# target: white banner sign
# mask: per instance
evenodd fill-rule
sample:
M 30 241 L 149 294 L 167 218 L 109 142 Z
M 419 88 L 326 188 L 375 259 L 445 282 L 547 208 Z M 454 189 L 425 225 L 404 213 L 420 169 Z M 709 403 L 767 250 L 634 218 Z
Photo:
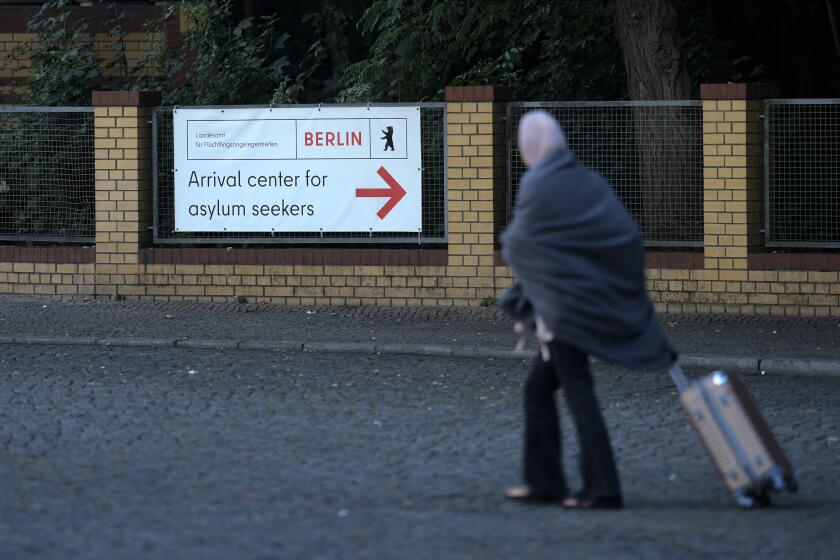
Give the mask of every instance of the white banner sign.
M 420 107 L 318 107 L 310 108 L 236 109 L 203 109 L 177 108 L 174 113 L 175 200 L 175 226 L 177 231 L 196 232 L 418 232 L 422 227 Z

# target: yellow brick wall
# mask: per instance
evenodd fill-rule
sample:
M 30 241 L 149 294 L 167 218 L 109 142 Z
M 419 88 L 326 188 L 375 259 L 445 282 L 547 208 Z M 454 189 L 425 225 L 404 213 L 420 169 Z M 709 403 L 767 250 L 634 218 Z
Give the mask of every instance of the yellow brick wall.
M 243 297 L 249 302 L 294 305 L 481 305 L 481 300 L 475 299 L 470 277 L 451 275 L 447 266 L 372 266 L 224 265 L 122 264 L 102 263 L 97 259 L 97 264 L 0 263 L 0 293 L 115 296 L 129 298 L 148 298 L 172 301 L 184 300 L 214 302 L 231 302 Z
M 31 294 L 65 296 L 89 296 L 94 295 L 94 264 L 15 262 L 0 262 L 0 293 L 9 294 Z
M 31 75 L 28 59 L 14 55 L 17 47 L 23 43 L 31 43 L 33 47 L 37 48 L 36 35 L 28 33 L 0 33 L 0 79 L 7 79 L 11 78 L 23 80 Z M 153 53 L 158 43 L 163 40 L 163 32 L 148 34 L 144 32 L 128 32 L 124 38 L 126 60 L 130 77 L 137 75 L 139 62 L 147 55 Z M 108 61 L 118 52 L 113 46 L 114 38 L 105 33 L 96 33 L 93 40 L 94 52 L 104 61 Z M 0 85 L 0 94 L 13 94 L 23 92 L 23 83 Z M 120 69 L 114 68 L 110 69 L 102 68 L 103 73 L 107 76 L 111 77 L 120 75 Z
M 509 268 L 495 263 L 496 242 L 501 223 L 499 216 L 506 202 L 504 103 L 460 101 L 447 103 L 449 244 L 445 266 L 401 266 L 154 264 L 141 262 L 141 249 L 148 245 L 150 214 L 150 148 L 148 107 L 95 107 L 96 203 L 96 264 L 49 264 L 29 262 L 0 262 L 0 293 L 41 293 L 53 295 L 89 295 L 172 300 L 260 302 L 297 305 L 479 305 L 487 298 L 499 297 L 514 279 Z M 840 317 L 840 279 L 837 271 L 750 271 L 748 253 L 761 247 L 762 144 L 759 101 L 704 101 L 704 266 L 700 269 L 651 268 L 646 272 L 650 295 L 660 312 L 766 314 Z
M 25 61 L 18 61 L 14 59 L 13 53 L 17 45 L 24 42 L 28 42 L 34 39 L 34 35 L 23 33 L 0 33 L 0 77 L 6 78 L 19 77 L 25 77 L 29 75 Z
M 175 301 L 233 302 L 244 296 L 247 302 L 292 305 L 445 305 L 476 306 L 482 303 L 469 287 L 469 278 L 450 275 L 447 266 L 308 266 L 274 265 L 70 264 L 2 262 L 0 266 L 0 293 L 69 296 L 113 296 Z M 837 272 L 797 271 L 748 271 L 746 281 L 729 282 L 716 280 L 709 271 L 688 269 L 648 269 L 647 286 L 658 311 L 677 313 L 722 313 L 748 315 L 840 316 L 840 279 Z M 508 267 L 496 265 L 491 269 L 497 283 L 496 296 L 500 295 L 513 279 Z
M 249 302 L 294 305 L 469 305 L 473 302 L 452 288 L 453 281 L 445 276 L 445 266 L 358 266 L 242 265 L 191 265 L 149 264 L 143 266 L 143 273 L 136 278 L 130 278 L 136 285 L 118 285 L 116 293 L 128 296 L 149 296 L 165 300 L 230 301 L 243 297 Z M 120 272 L 126 265 L 116 265 L 116 271 Z
M 98 265 L 139 264 L 140 247 L 148 243 L 150 237 L 147 225 L 151 223 L 151 141 L 149 124 L 150 110 L 145 107 L 96 107 L 94 115 L 96 249 L 97 275 L 111 274 L 111 266 L 103 267 Z
M 503 191 L 506 178 L 501 156 L 505 150 L 504 104 L 488 102 L 447 102 L 448 198 L 448 275 L 458 284 L 447 288 L 447 299 L 481 299 L 494 296 L 495 290 L 494 258 L 496 241 L 499 233 L 498 221 L 499 207 L 504 204 L 504 198 L 499 196 L 499 190 Z
M 762 217 L 761 208 L 763 181 L 763 126 L 760 116 L 763 109 L 762 101 L 730 100 L 703 100 L 704 188 L 704 249 L 706 269 L 719 270 L 721 280 L 746 280 L 748 250 L 762 246 L 763 241 L 760 230 Z
M 744 280 L 730 281 L 719 280 L 715 270 L 697 270 L 651 269 L 647 271 L 648 289 L 658 310 L 681 313 L 724 313 L 750 315 L 825 316 L 840 316 L 840 282 L 836 271 L 744 271 Z
M 95 278 L 97 295 L 145 296 L 146 268 L 140 264 L 140 249 L 151 241 L 148 226 L 151 222 L 151 134 L 149 125 L 150 109 L 146 107 L 111 107 L 95 107 L 95 208 L 96 230 L 96 271 Z
M 128 32 L 124 38 L 125 48 L 125 55 L 130 75 L 134 75 L 137 70 L 137 66 L 143 57 L 154 52 L 156 45 L 163 40 L 163 32 L 149 34 L 141 32 Z M 118 53 L 112 46 L 113 38 L 105 34 L 96 34 L 94 44 L 96 53 L 104 60 L 108 60 Z M 115 75 L 119 72 L 115 69 L 111 70 L 104 69 L 107 76 Z

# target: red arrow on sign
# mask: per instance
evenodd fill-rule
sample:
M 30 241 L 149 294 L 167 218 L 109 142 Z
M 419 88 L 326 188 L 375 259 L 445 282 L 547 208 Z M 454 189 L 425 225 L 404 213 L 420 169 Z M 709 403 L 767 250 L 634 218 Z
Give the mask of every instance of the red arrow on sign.
M 357 188 L 355 197 L 368 198 L 372 197 L 377 198 L 390 197 L 386 204 L 376 214 L 383 220 L 390 212 L 402 199 L 406 194 L 405 190 L 388 172 L 384 167 L 380 167 L 377 172 L 380 177 L 388 184 L 389 188 Z

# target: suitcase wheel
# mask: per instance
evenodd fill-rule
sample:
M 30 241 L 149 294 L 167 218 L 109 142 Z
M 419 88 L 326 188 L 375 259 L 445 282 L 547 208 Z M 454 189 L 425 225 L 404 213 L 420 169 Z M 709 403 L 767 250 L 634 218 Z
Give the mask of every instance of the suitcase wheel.
M 737 504 L 744 509 L 756 509 L 770 506 L 772 502 L 770 496 L 765 493 L 754 495 L 749 494 L 743 491 L 734 492 L 733 496 Z
M 770 495 L 766 494 L 760 494 L 756 499 L 757 507 L 769 507 L 772 503 Z
M 789 481 L 786 481 L 783 475 L 779 472 L 773 472 L 770 479 L 771 487 L 774 492 L 779 493 L 787 487 L 789 487 Z
M 763 488 L 765 490 L 771 490 L 776 493 L 779 493 L 786 489 L 788 491 L 792 493 L 796 493 L 799 487 L 799 484 L 795 473 L 785 476 L 779 467 L 772 470 L 764 481 Z
M 735 492 L 733 496 L 737 504 L 741 507 L 745 509 L 752 509 L 758 507 L 757 500 L 753 497 L 743 492 Z

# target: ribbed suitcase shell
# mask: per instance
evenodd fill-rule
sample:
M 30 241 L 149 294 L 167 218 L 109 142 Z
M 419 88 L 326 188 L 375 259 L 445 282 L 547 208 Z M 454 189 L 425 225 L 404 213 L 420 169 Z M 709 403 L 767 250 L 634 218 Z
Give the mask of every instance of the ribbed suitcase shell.
M 696 431 L 730 491 L 736 494 L 757 497 L 763 496 L 770 487 L 780 490 L 780 476 L 789 489 L 795 491 L 795 481 L 793 467 L 740 379 L 733 375 L 716 372 L 692 383 L 680 393 L 680 399 Z

